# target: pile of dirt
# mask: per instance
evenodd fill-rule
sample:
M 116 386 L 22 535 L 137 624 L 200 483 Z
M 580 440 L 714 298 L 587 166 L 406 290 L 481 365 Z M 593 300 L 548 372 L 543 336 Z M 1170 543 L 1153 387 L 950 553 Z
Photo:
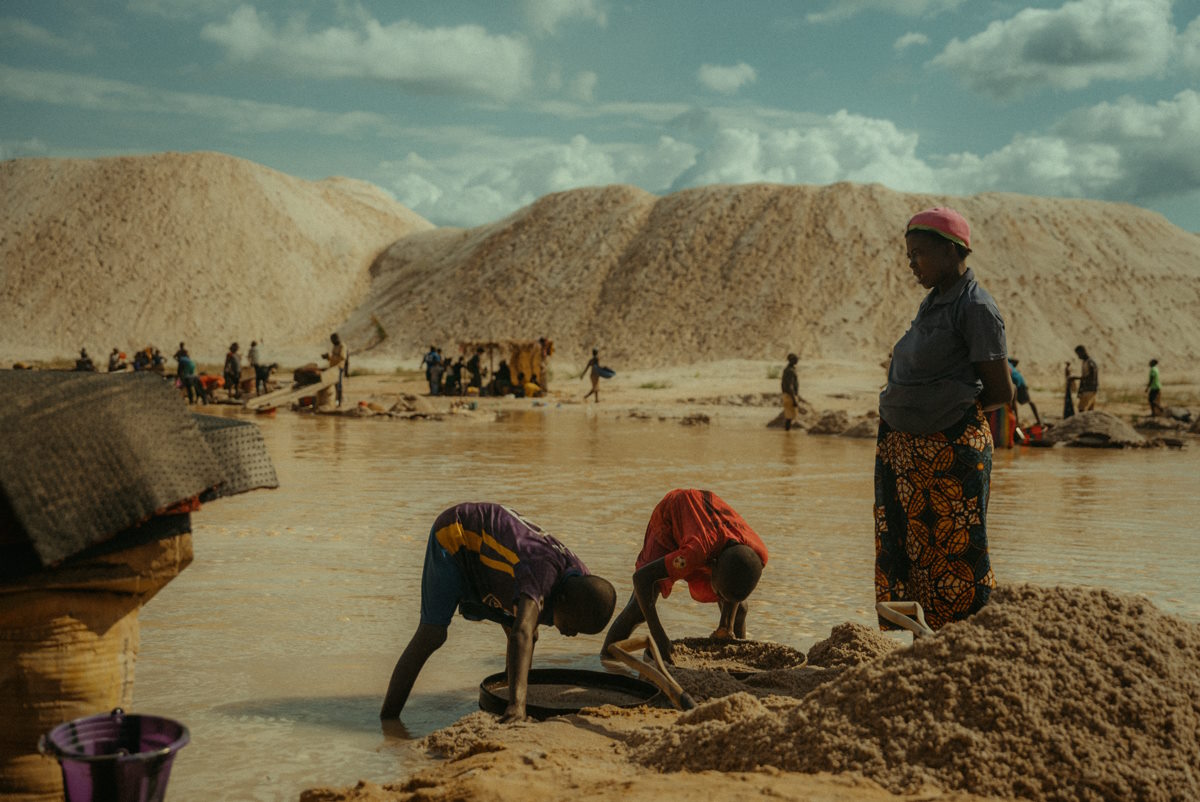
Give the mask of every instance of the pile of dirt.
M 762 641 L 691 637 L 672 641 L 672 656 L 676 666 L 692 669 L 720 670 L 739 673 L 795 668 L 802 666 L 807 660 L 803 652 L 784 644 Z
M 748 771 L 761 767 L 803 772 L 859 772 L 898 793 L 927 785 L 1002 797 L 1047 800 L 1186 800 L 1200 798 L 1200 658 L 1200 626 L 1159 612 L 1148 600 L 1097 589 L 1025 586 L 999 586 L 988 605 L 971 619 L 948 626 L 936 635 L 847 670 L 790 707 L 781 708 L 744 694 L 709 703 L 679 717 L 676 726 L 648 735 L 634 751 L 638 762 L 663 771 L 694 770 Z
M 1121 204 L 1000 194 L 948 197 L 901 193 L 876 185 L 840 184 L 829 186 L 743 185 L 702 187 L 659 197 L 629 186 L 586 188 L 548 195 L 499 222 L 467 230 L 447 229 L 412 234 L 390 247 L 375 266 L 371 293 L 346 324 L 356 341 L 370 340 L 377 320 L 389 335 L 380 350 L 410 358 L 431 342 L 549 336 L 556 344 L 556 358 L 581 366 L 594 346 L 615 366 L 641 368 L 743 358 L 781 360 L 790 350 L 807 359 L 834 359 L 879 364 L 904 332 L 924 295 L 905 264 L 902 226 L 915 210 L 946 203 L 962 211 L 973 227 L 971 265 L 1006 317 L 1008 342 L 1030 384 L 1057 384 L 1082 330 L 1104 333 L 1086 346 L 1109 376 L 1143 372 L 1146 352 L 1173 364 L 1195 364 L 1200 349 L 1200 239 L 1155 213 Z
M 1042 441 L 1050 445 L 1065 444 L 1073 446 L 1106 448 L 1135 447 L 1145 445 L 1147 440 L 1129 424 L 1112 414 L 1096 410 L 1078 413 L 1047 429 Z
M 182 339 L 196 359 L 220 362 L 230 341 L 240 341 L 244 354 L 251 339 L 265 340 L 267 359 L 280 360 L 291 349 L 315 358 L 348 314 L 368 294 L 371 265 L 379 253 L 404 235 L 434 227 L 370 184 L 338 178 L 314 182 L 301 180 L 245 160 L 214 153 L 166 154 L 89 160 L 23 159 L 0 163 L 0 262 L 4 267 L 5 292 L 0 295 L 0 316 L 6 323 L 0 350 L 16 358 L 72 355 L 85 346 L 98 360 L 115 345 L 127 353 L 151 343 L 170 355 Z

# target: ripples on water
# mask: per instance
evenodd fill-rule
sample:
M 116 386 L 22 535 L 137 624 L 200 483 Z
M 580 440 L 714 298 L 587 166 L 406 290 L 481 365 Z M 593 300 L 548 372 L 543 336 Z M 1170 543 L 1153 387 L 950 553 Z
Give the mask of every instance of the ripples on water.
M 749 618 L 751 636 L 807 648 L 844 620 L 873 624 L 873 441 L 790 434 L 742 423 L 687 427 L 671 422 L 622 420 L 600 413 L 542 407 L 495 424 L 334 419 L 282 414 L 261 423 L 282 487 L 217 501 L 193 516 L 196 561 L 143 609 L 135 709 L 178 718 L 190 726 L 193 742 L 179 754 L 170 783 L 172 799 L 295 799 L 304 787 L 395 780 L 424 763 L 410 741 L 477 709 L 478 680 L 503 668 L 504 640 L 499 626 L 455 620 L 447 644 L 429 660 L 408 703 L 401 733 L 382 734 L 377 713 L 392 667 L 417 624 L 421 562 L 430 523 L 441 509 L 463 500 L 506 502 L 565 541 L 595 572 L 613 580 L 623 605 L 649 512 L 666 491 L 675 487 L 708 487 L 723 497 L 762 535 L 772 553 Z M 1193 484 L 1200 462 L 1195 445 L 1183 451 L 1016 450 L 996 453 L 989 518 L 993 564 L 999 580 L 1098 585 L 1149 596 L 1161 609 L 1200 620 L 1199 560 L 1194 547 L 1200 510 Z M 602 635 L 566 639 L 551 629 L 540 637 L 534 665 L 597 668 Z M 682 587 L 659 607 L 670 635 L 707 635 L 716 624 L 716 606 L 695 605 Z

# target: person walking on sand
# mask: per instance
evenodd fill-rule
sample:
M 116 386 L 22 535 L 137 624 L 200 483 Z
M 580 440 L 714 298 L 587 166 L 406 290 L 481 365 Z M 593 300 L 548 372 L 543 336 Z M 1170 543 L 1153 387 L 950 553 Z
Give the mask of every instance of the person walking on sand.
M 971 247 L 968 221 L 952 209 L 937 207 L 916 214 L 907 223 L 905 238 L 909 269 L 927 293 L 907 331 L 895 345 L 886 387 L 880 395 L 873 516 L 875 524 L 875 602 L 919 602 L 932 629 L 972 615 L 986 604 L 996 583 L 990 563 L 986 524 L 994 441 L 984 412 L 1012 403 L 1015 392 L 1010 378 L 1004 321 L 996 304 L 965 263 Z M 897 625 L 879 616 L 880 629 L 897 629 Z
M 478 395 L 482 395 L 482 374 L 481 357 L 485 350 L 481 347 L 477 347 L 472 356 L 466 363 L 466 368 L 469 375 L 469 387 L 475 388 Z
M 1163 409 L 1159 402 L 1161 391 L 1161 382 L 1157 359 L 1151 359 L 1149 363 L 1149 376 L 1146 390 L 1147 390 L 1151 417 L 1157 417 L 1163 413 Z
M 601 367 L 598 356 L 598 349 L 593 348 L 591 358 L 587 363 L 579 378 L 582 379 L 584 375 L 590 371 L 591 390 L 582 399 L 586 402 L 588 397 L 594 396 L 596 404 L 599 401 L 598 390 L 601 377 Z
M 1034 414 L 1037 425 L 1041 426 L 1042 422 L 1038 409 L 1031 399 L 1026 381 L 1018 369 L 1019 359 L 1010 357 L 1008 361 L 1010 368 L 1010 376 L 1016 392 L 1016 400 L 1012 406 L 1016 428 L 1020 428 L 1019 415 L 1019 404 L 1026 404 L 1030 406 Z
M 197 366 L 186 349 L 180 349 L 176 357 L 178 361 L 178 377 L 186 391 L 189 404 L 194 403 L 208 404 L 209 400 L 206 390 L 198 375 Z
M 633 576 L 633 594 L 608 631 L 601 653 L 604 657 L 610 645 L 628 638 L 639 624 L 645 621 L 663 659 L 671 663 L 672 646 L 656 610 L 657 597 L 669 597 L 676 580 L 686 581 L 693 600 L 703 603 L 718 603 L 719 624 L 710 637 L 728 639 L 746 639 L 747 599 L 755 588 L 768 559 L 767 550 L 761 539 L 739 514 L 712 491 L 693 489 L 673 489 L 660 500 L 651 514 Z
M 787 356 L 787 365 L 783 370 L 781 378 L 781 397 L 783 409 L 785 430 L 790 430 L 794 422 L 798 422 L 800 411 L 800 401 L 798 393 L 798 377 L 796 367 L 799 355 L 790 352 Z
M 381 719 L 399 718 L 421 669 L 432 654 L 444 644 L 456 609 L 468 620 L 488 620 L 501 624 L 507 639 L 506 668 L 511 697 L 501 722 L 518 721 L 525 717 L 528 675 L 539 626 L 553 625 L 565 637 L 602 632 L 612 614 L 617 599 L 613 585 L 592 573 L 566 545 L 510 508 L 496 503 L 460 503 L 440 513 L 433 523 L 427 542 L 421 581 L 419 625 L 394 668 L 380 713 Z
M 230 345 L 225 358 L 223 376 L 228 397 L 232 399 L 240 397 L 241 358 L 239 352 L 239 345 L 236 341 Z
M 270 377 L 271 365 L 264 360 L 262 344 L 255 339 L 251 344 L 248 354 L 249 361 L 255 375 L 255 395 L 261 395 L 267 393 L 267 384 Z
M 1079 376 L 1074 376 L 1070 371 L 1070 362 L 1067 363 L 1067 374 L 1068 382 L 1077 382 L 1076 412 L 1083 412 L 1095 409 L 1096 397 L 1098 393 L 1098 370 L 1095 360 L 1091 358 L 1083 345 L 1077 345 L 1074 352 L 1081 361 L 1081 372 Z

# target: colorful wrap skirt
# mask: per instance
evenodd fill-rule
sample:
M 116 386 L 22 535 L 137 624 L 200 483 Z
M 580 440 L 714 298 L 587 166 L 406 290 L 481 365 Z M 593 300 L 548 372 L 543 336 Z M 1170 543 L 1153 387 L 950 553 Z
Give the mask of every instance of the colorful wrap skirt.
M 935 629 L 973 614 L 986 603 L 995 584 L 988 553 L 986 522 L 993 444 L 986 417 L 978 405 L 957 424 L 932 435 L 914 435 L 894 430 L 881 420 L 878 434 L 875 471 L 875 585 L 877 601 L 914 601 L 920 603 L 929 627 Z M 896 625 L 880 617 L 880 629 L 897 629 Z

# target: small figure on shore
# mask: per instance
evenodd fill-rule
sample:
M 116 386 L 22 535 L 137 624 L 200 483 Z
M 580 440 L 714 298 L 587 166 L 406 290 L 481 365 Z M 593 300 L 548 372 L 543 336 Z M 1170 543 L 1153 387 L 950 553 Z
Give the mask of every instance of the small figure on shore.
M 456 608 L 466 620 L 499 622 L 507 638 L 506 665 L 510 691 L 509 704 L 500 721 L 519 721 L 525 717 L 529 670 L 539 625 L 556 627 L 563 636 L 600 633 L 610 619 L 617 597 L 609 581 L 590 573 L 582 561 L 559 540 L 505 505 L 484 502 L 458 504 L 442 512 L 432 524 L 426 548 L 421 583 L 420 623 L 393 671 L 380 713 L 382 719 L 398 718 L 427 659 L 445 643 Z
M 253 340 L 248 353 L 249 361 L 255 376 L 255 395 L 261 395 L 266 393 L 272 367 L 271 363 L 267 363 L 263 355 L 263 349 L 261 341 Z
M 225 358 L 223 376 L 226 390 L 229 398 L 233 399 L 240 397 L 240 390 L 241 358 L 239 352 L 239 345 L 236 341 L 230 345 Z
M 348 373 L 349 361 L 348 347 L 341 340 L 339 334 L 335 332 L 330 335 L 331 349 L 325 357 L 328 361 L 330 367 L 337 367 L 339 371 L 336 387 L 336 404 L 340 407 L 343 401 L 343 386 Z
M 905 238 L 908 266 L 920 285 L 928 291 L 907 331 L 894 346 L 887 384 L 878 401 L 880 418 L 875 465 L 875 602 L 919 602 L 930 627 L 936 629 L 969 616 L 985 606 L 995 585 L 988 549 L 986 520 L 993 452 L 992 436 L 985 412 L 1013 403 L 1014 393 L 1007 356 L 1004 320 L 993 298 L 978 282 L 965 260 L 971 252 L 969 224 L 956 210 L 940 207 L 918 213 L 907 222 Z M 880 629 L 895 629 L 899 626 L 879 616 Z
M 674 489 L 661 499 L 651 514 L 633 576 L 633 594 L 608 631 L 601 653 L 606 656 L 609 645 L 627 639 L 639 624 L 645 622 L 664 660 L 671 662 L 672 646 L 656 610 L 657 597 L 668 598 L 676 581 L 686 581 L 691 597 L 698 602 L 719 604 L 719 622 L 711 638 L 746 639 L 747 599 L 756 587 L 769 555 L 761 539 L 738 513 L 710 490 Z
M 96 368 L 93 361 L 88 354 L 86 348 L 80 349 L 80 355 L 75 364 L 74 370 L 81 372 L 96 372 Z
M 469 387 L 475 387 L 478 394 L 482 394 L 482 373 L 481 358 L 484 351 L 483 347 L 477 347 L 471 358 L 466 362 L 466 366 L 469 376 Z
M 509 394 L 513 391 L 511 371 L 506 360 L 501 360 L 495 374 L 493 381 L 493 394 L 497 396 L 504 396 Z
M 1031 399 L 1026 381 L 1018 369 L 1019 359 L 1008 357 L 1011 379 L 1016 391 L 1016 401 L 1012 406 L 1016 426 L 1020 429 L 1019 412 L 1019 404 L 1026 404 L 1030 406 L 1034 414 L 1037 425 L 1043 425 L 1037 407 Z
M 796 366 L 798 362 L 798 355 L 790 352 L 787 356 L 787 365 L 783 370 L 781 378 L 781 396 L 783 409 L 785 430 L 790 430 L 794 422 L 799 420 L 800 402 L 798 392 L 798 378 Z
M 154 372 L 161 376 L 165 376 L 166 366 L 166 359 L 161 350 L 156 347 L 152 349 L 150 369 Z
M 1161 390 L 1161 382 L 1157 359 L 1151 359 L 1149 363 L 1149 375 L 1146 390 L 1147 390 L 1151 416 L 1156 417 L 1162 414 L 1164 410 L 1159 401 Z
M 431 344 L 427 353 L 423 356 L 422 361 L 426 380 L 429 387 L 429 395 L 438 395 L 440 380 L 440 372 L 436 382 L 433 375 L 433 366 L 441 361 L 435 346 Z
M 598 349 L 593 348 L 591 358 L 587 363 L 579 378 L 582 379 L 584 375 L 590 371 L 591 390 L 582 399 L 586 402 L 588 397 L 594 396 L 597 404 L 599 400 L 598 391 L 601 375 L 601 367 L 598 355 Z
M 1094 409 L 1098 390 L 1098 370 L 1095 360 L 1091 358 L 1083 345 L 1079 345 L 1074 349 L 1076 355 L 1081 361 L 1081 372 L 1077 377 L 1070 372 L 1070 362 L 1067 363 L 1067 375 L 1068 383 L 1077 382 L 1076 411 L 1082 412 Z
M 126 370 L 127 365 L 124 359 L 124 354 L 120 353 L 118 348 L 114 347 L 108 358 L 107 372 L 120 372 Z
M 194 403 L 208 404 L 209 400 L 206 390 L 198 375 L 197 366 L 186 349 L 181 348 L 176 357 L 178 361 L 178 376 L 187 394 L 189 404 Z

